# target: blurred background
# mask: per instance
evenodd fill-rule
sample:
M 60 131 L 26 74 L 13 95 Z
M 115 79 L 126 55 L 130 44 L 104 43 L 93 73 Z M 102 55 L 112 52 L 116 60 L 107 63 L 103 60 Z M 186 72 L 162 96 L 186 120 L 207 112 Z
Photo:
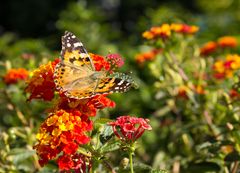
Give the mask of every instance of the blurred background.
M 0 31 L 1 35 L 8 32 L 14 33 L 18 39 L 33 38 L 37 38 L 46 39 L 51 49 L 59 48 L 59 37 L 65 29 L 80 30 L 78 34 L 87 43 L 95 33 L 102 39 L 111 42 L 126 42 L 130 44 L 137 44 L 139 35 L 150 26 L 166 22 L 180 21 L 197 24 L 201 27 L 201 31 L 210 31 L 203 33 L 210 34 L 211 32 L 212 37 L 221 35 L 227 33 L 235 33 L 240 29 L 238 23 L 240 19 L 239 4 L 239 0 L 214 0 L 210 2 L 206 0 L 191 0 L 193 1 L 183 0 L 179 1 L 175 0 L 151 0 L 147 1 L 141 0 L 137 1 L 131 0 L 93 0 L 89 1 L 81 0 L 77 1 L 71 0 L 40 0 L 26 0 L 22 1 L 12 0 L 2 0 L 0 8 L 0 18 L 1 16 Z M 84 33 L 83 31 L 89 29 L 93 32 Z M 107 30 L 111 32 L 102 32 Z M 224 26 L 228 26 L 227 30 Z
M 79 37 L 89 52 L 105 55 L 109 53 L 119 53 L 125 58 L 125 65 L 122 71 L 129 72 L 133 72 L 133 75 L 138 76 L 136 80 L 152 82 L 144 72 L 137 65 L 135 59 L 136 54 L 145 51 L 144 40 L 141 35 L 146 30 L 153 26 L 161 25 L 163 23 L 182 23 L 193 24 L 199 26 L 201 30 L 196 34 L 200 44 L 210 40 L 214 40 L 221 36 L 230 34 L 238 38 L 240 27 L 240 0 L 213 0 L 210 2 L 207 0 L 194 0 L 190 1 L 186 0 L 177 1 L 177 0 L 166 1 L 150 0 L 147 1 L 143 0 L 136 1 L 132 0 L 93 0 L 89 1 L 81 0 L 77 1 L 71 0 L 26 0 L 22 1 L 14 0 L 2 0 L 0 8 L 0 59 L 5 60 L 13 60 L 19 63 L 14 63 L 13 67 L 18 68 L 22 66 L 25 62 L 21 60 L 24 55 L 34 55 L 36 62 L 40 62 L 45 57 L 45 62 L 49 59 L 53 59 L 59 56 L 61 45 L 61 37 L 65 30 L 69 30 Z M 151 114 L 155 108 L 148 105 L 137 102 L 135 111 L 131 106 L 120 109 L 120 113 L 129 112 L 145 114 Z M 143 101 L 148 103 L 153 98 L 145 93 L 143 96 Z M 132 91 L 134 96 L 136 91 Z M 118 96 L 120 100 L 124 98 Z M 143 107 L 144 109 L 138 110 Z M 133 102 L 135 101 L 133 96 Z
M 232 35 L 239 39 L 240 23 L 240 0 L 180 0 L 87 0 L 5 0 L 1 0 L 0 9 L 0 73 L 5 74 L 7 69 L 24 67 L 29 70 L 33 70 L 40 64 L 45 63 L 58 57 L 61 49 L 61 37 L 65 30 L 73 32 L 83 43 L 88 51 L 97 54 L 106 55 L 109 53 L 117 53 L 121 54 L 125 61 L 125 65 L 121 70 L 124 72 L 131 72 L 135 80 L 139 84 L 140 88 L 123 94 L 114 94 L 110 96 L 116 103 L 116 108 L 108 111 L 101 112 L 101 114 L 114 118 L 120 115 L 125 115 L 129 114 L 152 119 L 154 129 L 154 133 L 148 133 L 143 139 L 142 144 L 144 147 L 139 149 L 138 155 L 145 163 L 165 169 L 171 169 L 176 160 L 180 160 L 184 168 L 189 168 L 190 163 L 196 155 L 195 150 L 193 152 L 191 147 L 205 140 L 205 136 L 198 141 L 198 137 L 199 131 L 192 132 L 197 136 L 196 144 L 192 138 L 189 145 L 180 152 L 178 147 L 184 145 L 182 140 L 176 146 L 174 140 L 178 134 L 179 126 L 178 122 L 169 128 L 167 123 L 174 123 L 175 114 L 171 109 L 166 107 L 166 100 L 164 101 L 157 99 L 156 88 L 154 82 L 161 79 L 152 78 L 149 72 L 150 67 L 146 68 L 141 67 L 136 63 L 135 56 L 139 53 L 150 49 L 148 46 L 144 45 L 143 32 L 153 26 L 157 26 L 166 23 L 185 23 L 191 25 L 198 25 L 200 29 L 196 36 L 199 45 L 211 40 L 215 40 L 220 37 L 226 35 Z M 22 110 L 25 116 L 33 118 L 34 130 L 34 134 L 45 117 L 45 111 L 47 104 L 34 102 L 30 104 L 35 108 L 29 111 L 29 105 L 26 104 L 26 97 L 21 95 L 23 91 L 15 87 L 9 87 L 12 99 L 11 103 L 19 106 Z M 0 99 L 0 112 L 4 112 L 0 119 L 1 130 L 7 130 L 19 125 L 19 120 L 13 116 L 13 110 L 5 105 L 6 100 L 4 95 L 4 99 Z M 209 166 L 212 168 L 218 171 L 218 164 Z M 167 120 L 164 127 L 160 126 L 163 120 Z M 187 121 L 190 127 L 191 118 Z M 195 116 L 193 121 L 197 122 L 198 120 Z M 21 144 L 15 144 L 15 146 L 21 146 Z M 162 107 L 166 108 L 159 112 Z M 33 140 L 32 145 L 36 142 Z M 0 84 L 1 87 L 5 86 Z

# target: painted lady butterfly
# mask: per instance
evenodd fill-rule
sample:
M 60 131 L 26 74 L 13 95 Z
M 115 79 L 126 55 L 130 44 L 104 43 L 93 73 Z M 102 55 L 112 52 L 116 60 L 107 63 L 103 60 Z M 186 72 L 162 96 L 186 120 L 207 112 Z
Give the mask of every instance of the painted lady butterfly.
M 71 98 L 79 99 L 90 98 L 96 95 L 108 93 L 119 92 L 125 92 L 129 90 L 129 89 L 135 85 L 131 77 L 125 74 L 121 73 L 116 73 L 110 74 L 106 71 L 96 71 L 94 66 L 93 61 L 87 52 L 82 43 L 78 40 L 76 36 L 70 32 L 66 31 L 64 36 L 62 38 L 62 42 L 61 61 L 55 68 L 54 77 L 54 81 L 56 85 L 57 89 L 65 93 L 65 95 Z

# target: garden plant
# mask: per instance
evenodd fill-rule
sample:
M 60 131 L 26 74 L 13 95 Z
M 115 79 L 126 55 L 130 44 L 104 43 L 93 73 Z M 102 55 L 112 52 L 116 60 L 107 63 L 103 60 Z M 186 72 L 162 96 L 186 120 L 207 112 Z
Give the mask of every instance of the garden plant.
M 179 6 L 164 5 L 157 7 L 147 8 L 134 24 L 129 16 L 128 27 L 119 28 L 101 9 L 87 1 L 71 2 L 62 10 L 54 24 L 56 33 L 52 34 L 52 37 L 20 38 L 13 32 L 4 32 L 0 37 L 0 112 L 0 173 L 46 173 L 50 172 L 103 173 L 240 173 L 240 167 L 240 107 L 240 68 L 239 29 L 234 25 L 227 26 L 227 20 L 222 20 L 221 27 L 216 21 L 227 15 L 229 20 L 237 22 L 239 17 L 228 14 L 237 13 L 235 6 L 240 3 L 226 0 L 211 6 L 204 0 L 196 3 L 204 13 L 196 17 L 191 17 L 189 11 Z M 218 13 L 225 6 L 229 1 L 227 11 Z M 115 10 L 114 4 L 104 6 L 106 11 L 109 7 Z M 128 5 L 137 6 L 132 0 Z

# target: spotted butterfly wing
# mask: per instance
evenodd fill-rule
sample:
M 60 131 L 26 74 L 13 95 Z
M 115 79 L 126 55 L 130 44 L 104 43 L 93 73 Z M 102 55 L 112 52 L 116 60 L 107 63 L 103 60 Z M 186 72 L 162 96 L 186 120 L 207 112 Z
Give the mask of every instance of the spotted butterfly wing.
M 122 73 L 115 73 L 108 76 L 106 71 L 95 71 L 95 69 L 92 60 L 81 42 L 77 38 L 74 34 L 66 31 L 64 36 L 62 38 L 62 42 L 61 61 L 55 68 L 54 79 L 57 89 L 65 93 L 68 97 L 78 99 L 88 98 L 92 97 L 96 95 L 115 92 L 124 92 L 131 88 L 133 82 L 130 76 L 126 75 Z
M 86 50 L 83 46 L 82 42 L 79 41 L 77 37 L 73 34 L 67 31 L 66 31 L 64 36 L 62 38 L 62 45 L 61 58 L 65 64 L 86 67 L 90 69 L 91 70 L 95 70 L 93 63 L 89 55 Z

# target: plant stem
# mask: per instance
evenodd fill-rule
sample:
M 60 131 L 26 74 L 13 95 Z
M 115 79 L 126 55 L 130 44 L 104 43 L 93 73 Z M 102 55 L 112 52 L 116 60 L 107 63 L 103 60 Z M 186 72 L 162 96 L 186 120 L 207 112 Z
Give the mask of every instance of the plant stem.
M 236 160 L 234 163 L 233 169 L 232 167 L 231 173 L 237 173 L 238 168 L 239 164 L 238 160 L 237 162 Z
M 130 167 L 131 173 L 134 173 L 133 168 L 133 151 L 131 149 L 129 152 L 129 157 Z
M 105 167 L 106 168 L 112 173 L 117 173 L 115 171 L 109 163 L 105 160 L 103 160 L 103 164 Z

